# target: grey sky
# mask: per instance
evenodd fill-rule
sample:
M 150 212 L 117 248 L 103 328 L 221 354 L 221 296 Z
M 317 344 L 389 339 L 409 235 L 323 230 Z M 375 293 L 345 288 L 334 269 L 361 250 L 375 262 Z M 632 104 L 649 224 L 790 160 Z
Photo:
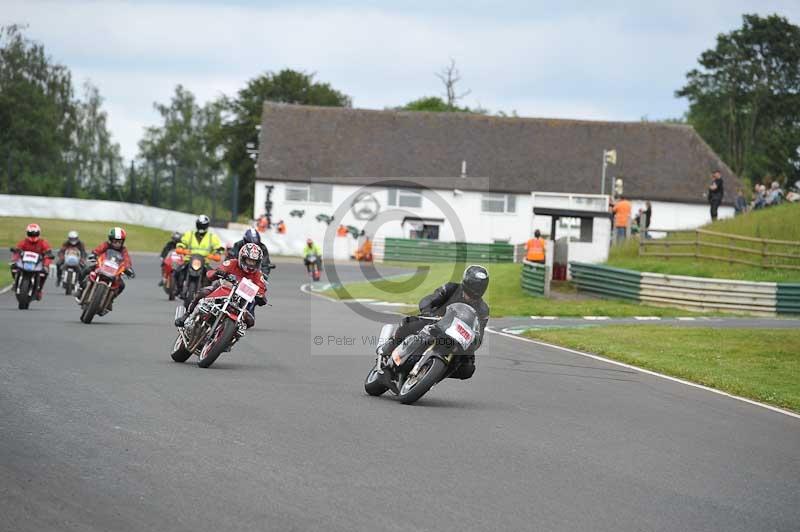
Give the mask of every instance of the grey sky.
M 620 120 L 636 120 L 646 115 L 652 119 L 681 116 L 687 103 L 673 96 L 702 51 L 713 46 L 716 34 L 739 27 L 742 13 L 778 13 L 800 24 L 800 1 L 771 1 L 675 0 L 651 6 L 648 2 L 425 1 L 387 2 L 356 0 L 341 2 L 171 1 L 151 2 L 0 0 L 0 24 L 28 23 L 28 35 L 44 43 L 51 57 L 71 67 L 77 84 L 87 77 L 101 89 L 113 134 L 127 159 L 135 155 L 143 127 L 158 122 L 151 103 L 166 102 L 179 82 L 196 94 L 201 102 L 222 93 L 231 94 L 261 72 L 288 67 L 317 73 L 317 78 L 352 96 L 355 107 L 376 108 L 399 105 L 421 96 L 441 94 L 443 88 L 433 74 L 454 57 L 463 76 L 460 89 L 472 91 L 463 103 L 530 116 Z

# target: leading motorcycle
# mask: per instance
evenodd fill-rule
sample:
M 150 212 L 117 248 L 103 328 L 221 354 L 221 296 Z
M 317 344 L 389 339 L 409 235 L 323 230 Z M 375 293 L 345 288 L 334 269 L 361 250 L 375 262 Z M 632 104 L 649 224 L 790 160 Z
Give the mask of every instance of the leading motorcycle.
M 119 289 L 122 275 L 132 276 L 132 271 L 126 270 L 122 253 L 113 249 L 108 249 L 105 253 L 95 258 L 97 262 L 96 268 L 89 275 L 86 286 L 83 291 L 79 303 L 82 310 L 80 318 L 82 323 L 90 324 L 95 315 L 103 316 L 112 310 L 111 305 L 117 290 Z
M 29 308 L 30 301 L 35 299 L 35 294 L 42 289 L 42 281 L 45 270 L 44 265 L 44 256 L 38 253 L 10 248 L 11 252 L 18 255 L 12 266 L 13 287 L 18 303 L 18 308 L 23 310 Z
M 389 390 L 404 404 L 414 403 L 427 393 L 432 387 L 458 369 L 463 354 L 477 342 L 480 329 L 476 312 L 472 307 L 464 303 L 453 303 L 446 308 L 445 314 L 441 317 L 419 317 L 431 321 L 419 333 L 409 336 L 390 353 L 377 356 L 375 365 L 368 374 L 364 384 L 366 393 L 372 396 L 379 396 Z M 393 336 L 397 326 L 389 324 L 382 328 L 379 339 L 382 342 Z
M 183 363 L 193 354 L 198 357 L 198 367 L 209 368 L 223 352 L 228 350 L 244 336 L 246 329 L 245 317 L 258 294 L 259 287 L 247 278 L 238 279 L 232 274 L 221 280 L 218 286 L 206 297 L 200 300 L 181 328 L 173 345 L 171 357 L 175 362 Z M 175 318 L 181 317 L 186 311 L 183 306 L 177 306 Z

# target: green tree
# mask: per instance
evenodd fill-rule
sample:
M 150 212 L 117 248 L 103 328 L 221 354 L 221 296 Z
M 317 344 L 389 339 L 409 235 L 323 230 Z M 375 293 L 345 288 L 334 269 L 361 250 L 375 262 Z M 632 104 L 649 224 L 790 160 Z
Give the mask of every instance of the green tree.
M 84 84 L 84 99 L 76 105 L 77 120 L 72 144 L 68 153 L 69 166 L 65 194 L 71 189 L 72 180 L 90 197 L 117 200 L 122 198 L 120 187 L 120 176 L 125 173 L 119 144 L 112 141 L 107 122 L 107 114 L 102 108 L 103 100 L 97 88 L 87 80 Z
M 168 104 L 154 103 L 154 107 L 161 116 L 162 124 L 146 128 L 144 136 L 139 143 L 138 161 L 142 170 L 140 174 L 150 174 L 149 185 L 150 203 L 187 211 L 206 210 L 211 206 L 222 164 L 224 137 L 222 133 L 222 115 L 225 104 L 219 100 L 212 101 L 201 107 L 197 102 L 193 93 L 179 84 Z
M 50 194 L 60 190 L 62 177 L 66 164 L 63 156 L 70 148 L 72 134 L 76 126 L 76 111 L 70 72 L 67 68 L 52 61 L 46 54 L 43 46 L 24 37 L 21 26 L 13 25 L 0 28 L 0 159 L 4 164 L 6 176 L 5 190 L 13 193 Z
M 247 150 L 247 144 L 258 146 L 258 131 L 255 127 L 261 123 L 262 110 L 264 101 L 305 105 L 350 107 L 352 103 L 350 97 L 335 89 L 329 84 L 314 81 L 314 75 L 289 69 L 284 69 L 277 73 L 267 72 L 249 81 L 245 87 L 238 91 L 236 97 L 227 99 L 227 109 L 230 114 L 230 119 L 222 132 L 226 149 L 225 160 L 231 172 L 239 177 L 238 202 L 241 212 L 248 212 L 253 204 L 255 173 L 254 163 Z M 223 186 L 229 190 L 231 186 L 230 175 Z
M 761 17 L 757 15 L 744 15 L 742 27 L 726 34 L 718 35 L 715 48 L 702 53 L 699 59 L 700 68 L 687 72 L 687 84 L 676 92 L 676 96 L 688 98 L 690 105 L 687 120 L 738 175 L 751 179 L 759 180 L 765 176 L 799 177 L 800 157 L 796 150 L 800 143 L 800 27 L 791 24 L 786 18 L 776 15 Z

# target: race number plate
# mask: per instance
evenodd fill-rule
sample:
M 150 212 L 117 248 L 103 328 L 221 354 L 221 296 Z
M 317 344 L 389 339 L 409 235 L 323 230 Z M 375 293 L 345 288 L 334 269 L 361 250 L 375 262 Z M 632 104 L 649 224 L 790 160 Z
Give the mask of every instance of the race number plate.
M 115 261 L 111 259 L 105 260 L 100 268 L 100 272 L 106 275 L 111 277 L 115 276 L 120 265 Z
M 28 251 L 24 251 L 23 253 L 23 257 L 22 258 L 23 262 L 31 262 L 35 263 L 38 262 L 39 258 L 39 254 L 32 252 Z
M 457 318 L 454 318 L 452 324 L 446 329 L 445 333 L 456 341 L 466 350 L 472 342 L 475 336 L 473 329 L 463 321 Z
M 235 293 L 250 303 L 255 298 L 258 293 L 258 287 L 256 284 L 245 278 L 242 278 L 238 285 Z

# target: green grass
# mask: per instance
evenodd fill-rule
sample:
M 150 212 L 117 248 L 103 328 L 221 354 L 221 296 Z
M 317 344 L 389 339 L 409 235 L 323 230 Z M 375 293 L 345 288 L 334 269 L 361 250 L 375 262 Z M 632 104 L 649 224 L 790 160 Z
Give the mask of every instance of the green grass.
M 623 245 L 612 247 L 607 265 L 628 269 L 658 273 L 756 281 L 791 282 L 800 282 L 800 270 L 765 269 L 747 265 L 735 264 L 714 260 L 699 260 L 687 258 L 638 257 L 638 240 L 631 240 Z M 752 212 L 738 217 L 717 221 L 702 228 L 712 231 L 749 237 L 800 242 L 800 204 L 785 204 L 779 206 Z M 703 236 L 701 240 L 754 249 L 759 249 L 756 244 L 716 237 Z M 694 233 L 680 233 L 669 236 L 668 240 L 694 240 Z M 702 248 L 702 253 L 727 257 L 728 250 Z M 670 252 L 694 252 L 694 246 L 672 246 Z M 787 253 L 792 251 L 785 246 L 771 246 L 767 250 Z M 785 264 L 794 264 L 800 267 L 800 255 L 797 260 L 789 259 L 779 259 Z M 759 255 L 733 255 L 734 258 L 759 259 Z M 649 248 L 649 252 L 662 252 L 663 248 Z
M 0 289 L 12 283 L 12 276 L 9 268 L 4 266 L 0 268 Z
M 592 353 L 701 384 L 731 393 L 800 412 L 800 329 L 746 329 L 684 328 L 659 325 L 624 325 L 567 329 L 533 330 L 526 331 L 525 336 L 547 342 Z
M 564 316 L 602 315 L 622 317 L 647 315 L 667 317 L 691 315 L 689 311 L 652 307 L 620 301 L 589 298 L 550 299 L 529 296 L 521 292 L 520 285 L 521 264 L 502 263 L 485 265 L 489 271 L 491 282 L 485 298 L 491 309 L 492 317 L 537 315 Z M 341 299 L 370 298 L 391 302 L 401 302 L 416 306 L 421 298 L 446 282 L 460 280 L 465 265 L 446 263 L 423 265 L 411 263 L 385 263 L 385 265 L 399 266 L 411 268 L 430 267 L 430 272 L 422 276 L 422 282 L 418 284 L 412 276 L 389 279 L 372 283 L 368 282 L 352 283 L 326 291 L 327 295 Z M 566 287 L 562 291 L 572 291 Z
M 89 222 L 52 219 L 39 219 L 15 217 L 0 217 L 0 246 L 7 248 L 14 245 L 24 238 L 26 225 L 34 221 L 42 227 L 42 235 L 54 248 L 58 248 L 65 239 L 67 232 L 74 229 L 78 231 L 82 240 L 88 249 L 94 248 L 100 243 L 106 240 L 109 229 L 114 226 L 121 226 L 127 231 L 126 245 L 130 251 L 160 251 L 165 243 L 170 237 L 170 233 L 164 230 L 110 221 Z

